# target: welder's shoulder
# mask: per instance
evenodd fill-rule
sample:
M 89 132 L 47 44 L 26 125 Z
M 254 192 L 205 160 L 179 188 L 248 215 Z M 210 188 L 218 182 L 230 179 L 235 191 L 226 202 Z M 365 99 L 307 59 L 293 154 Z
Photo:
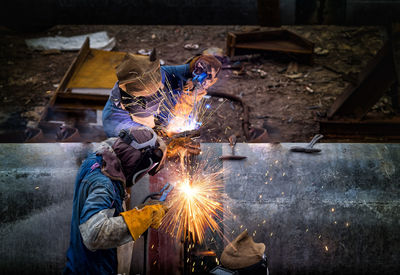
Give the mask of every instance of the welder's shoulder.
M 102 187 L 111 190 L 113 189 L 113 185 L 111 179 L 102 173 L 101 168 L 101 157 L 97 156 L 94 152 L 88 156 L 88 157 L 81 166 L 85 166 L 85 167 L 87 171 L 86 175 L 83 180 L 87 188 L 93 189 L 96 188 Z
M 90 185 L 91 188 L 105 188 L 111 191 L 112 189 L 113 191 L 113 184 L 110 178 L 105 175 L 102 173 L 100 168 L 98 168 L 89 175 L 86 180 L 87 180 L 87 184 Z
M 119 87 L 119 82 L 117 81 L 114 86 L 111 90 L 110 95 L 110 99 L 114 100 L 118 99 L 119 101 L 121 98 L 121 91 Z

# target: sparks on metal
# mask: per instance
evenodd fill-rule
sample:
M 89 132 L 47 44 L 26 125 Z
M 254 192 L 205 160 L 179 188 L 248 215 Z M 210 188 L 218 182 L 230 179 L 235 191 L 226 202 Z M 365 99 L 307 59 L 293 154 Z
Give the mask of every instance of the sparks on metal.
M 222 220 L 223 207 L 220 201 L 222 192 L 222 171 L 215 172 L 206 174 L 202 169 L 198 169 L 191 175 L 188 173 L 181 173 L 175 183 L 175 188 L 171 193 L 168 202 L 169 210 L 163 220 L 160 228 L 173 235 L 178 239 L 189 239 L 194 242 L 202 243 L 205 237 L 207 228 L 221 234 L 220 224 Z
M 187 131 L 197 130 L 202 126 L 208 123 L 213 115 L 222 105 L 225 101 L 224 99 L 221 104 L 211 111 L 208 111 L 211 109 L 211 105 L 202 99 L 198 102 L 197 93 L 197 87 L 192 93 L 193 95 L 193 106 L 191 111 L 189 115 L 180 113 L 175 111 L 174 110 L 172 101 L 168 103 L 169 107 L 164 109 L 168 110 L 168 125 L 164 128 L 164 132 L 169 136 Z M 175 96 L 173 102 L 178 102 L 178 97 L 180 96 Z M 190 92 L 189 90 L 185 92 Z
M 146 108 L 148 104 L 152 105 L 155 102 L 160 102 L 159 108 L 151 111 L 153 115 L 164 122 L 164 126 L 160 126 L 160 130 L 164 131 L 167 135 L 186 131 L 195 130 L 207 123 L 216 111 L 221 107 L 225 100 L 222 100 L 221 104 L 215 108 L 211 108 L 210 103 L 206 104 L 206 99 L 199 99 L 197 95 L 199 92 L 196 87 L 194 91 L 187 90 L 188 86 L 183 88 L 183 91 L 178 91 L 173 89 L 167 78 L 165 82 L 160 88 L 160 82 L 156 75 L 150 74 L 151 79 L 151 83 L 141 83 L 151 96 L 146 97 L 145 103 L 139 96 L 138 98 L 134 97 L 131 103 L 124 104 L 125 107 L 128 108 L 134 105 L 142 105 L 147 111 L 143 111 L 147 116 L 150 109 Z M 193 94 L 193 107 L 189 115 L 185 114 L 177 113 L 174 106 L 179 102 L 179 98 L 184 91 L 185 92 Z M 140 111 L 137 111 L 130 116 L 140 116 L 142 115 Z

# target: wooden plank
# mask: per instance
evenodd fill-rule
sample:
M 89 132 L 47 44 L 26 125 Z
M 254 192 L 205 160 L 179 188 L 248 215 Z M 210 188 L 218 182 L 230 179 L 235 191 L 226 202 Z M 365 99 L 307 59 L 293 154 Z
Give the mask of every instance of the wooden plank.
M 115 69 L 116 66 L 120 64 L 127 53 L 125 52 L 119 52 L 91 49 L 89 53 L 84 61 L 79 67 L 75 69 L 73 74 L 67 84 L 67 88 L 85 88 L 100 89 L 104 88 L 111 89 L 115 84 L 117 80 Z
M 86 58 L 90 51 L 90 41 L 87 37 L 79 52 L 77 56 L 69 67 L 67 71 L 64 75 L 61 81 L 59 86 L 56 91 L 56 94 L 60 92 L 64 92 L 68 85 L 68 83 L 74 73 L 84 62 Z
M 68 84 L 68 82 L 71 77 L 76 69 L 77 68 L 83 63 L 86 58 L 86 57 L 90 51 L 90 43 L 89 38 L 86 38 L 86 39 L 81 48 L 77 56 L 69 67 L 67 71 L 64 75 L 55 93 L 52 95 L 46 108 L 42 114 L 40 118 L 40 121 L 44 119 L 47 115 L 47 109 L 52 106 L 53 106 L 57 98 L 58 94 L 63 93 Z
M 68 82 L 74 72 L 84 61 L 87 55 L 89 54 L 90 50 L 90 43 L 89 38 L 88 36 L 83 44 L 77 56 L 69 67 L 67 71 L 64 75 L 56 91 L 52 96 L 49 101 L 45 109 L 40 117 L 39 121 L 42 121 L 47 115 L 47 111 L 49 107 L 53 106 L 59 94 L 64 91 L 68 84 Z

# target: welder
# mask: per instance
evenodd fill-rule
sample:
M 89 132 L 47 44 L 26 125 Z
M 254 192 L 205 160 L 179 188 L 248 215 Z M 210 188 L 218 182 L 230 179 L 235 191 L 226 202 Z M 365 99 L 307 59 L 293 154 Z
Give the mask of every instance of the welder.
M 167 209 L 162 203 L 157 201 L 126 211 L 124 209 L 124 200 L 128 197 L 126 189 L 137 183 L 142 176 L 148 173 L 152 175 L 157 172 L 165 150 L 165 146 L 152 129 L 144 126 L 137 127 L 135 126 L 121 131 L 118 138 L 111 138 L 105 142 L 83 162 L 78 172 L 75 185 L 70 237 L 70 244 L 67 254 L 67 263 L 63 274 L 117 274 L 117 247 L 131 241 L 137 240 L 149 227 L 157 229 Z
M 153 129 L 156 125 L 166 126 L 170 118 L 171 114 L 176 115 L 187 115 L 192 111 L 193 107 L 206 93 L 206 89 L 212 86 L 217 80 L 217 75 L 221 68 L 221 64 L 218 59 L 211 55 L 201 55 L 194 58 L 189 62 L 183 65 L 173 66 L 161 66 L 154 50 L 150 56 L 140 56 L 131 54 L 127 54 L 122 62 L 116 69 L 116 73 L 118 80 L 112 90 L 109 99 L 106 104 L 103 111 L 103 126 L 107 136 L 110 137 L 117 136 L 120 130 L 134 126 L 147 126 Z M 197 83 L 191 80 L 197 78 L 201 75 L 205 75 L 204 79 L 201 79 L 201 85 L 197 85 L 196 89 L 193 88 Z

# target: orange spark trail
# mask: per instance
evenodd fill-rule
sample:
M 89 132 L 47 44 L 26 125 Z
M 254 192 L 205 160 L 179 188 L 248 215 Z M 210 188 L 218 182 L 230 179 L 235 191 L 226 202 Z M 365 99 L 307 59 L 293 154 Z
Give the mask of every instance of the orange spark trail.
M 205 237 L 205 233 L 208 228 L 222 234 L 219 223 L 222 222 L 223 205 L 220 201 L 223 187 L 222 182 L 222 171 L 206 174 L 205 175 L 201 169 L 197 169 L 192 176 L 188 174 L 179 175 L 180 179 L 176 180 L 174 190 L 171 192 L 168 204 L 170 208 L 163 220 L 161 227 L 163 230 L 179 239 L 190 237 L 193 242 L 202 243 Z

